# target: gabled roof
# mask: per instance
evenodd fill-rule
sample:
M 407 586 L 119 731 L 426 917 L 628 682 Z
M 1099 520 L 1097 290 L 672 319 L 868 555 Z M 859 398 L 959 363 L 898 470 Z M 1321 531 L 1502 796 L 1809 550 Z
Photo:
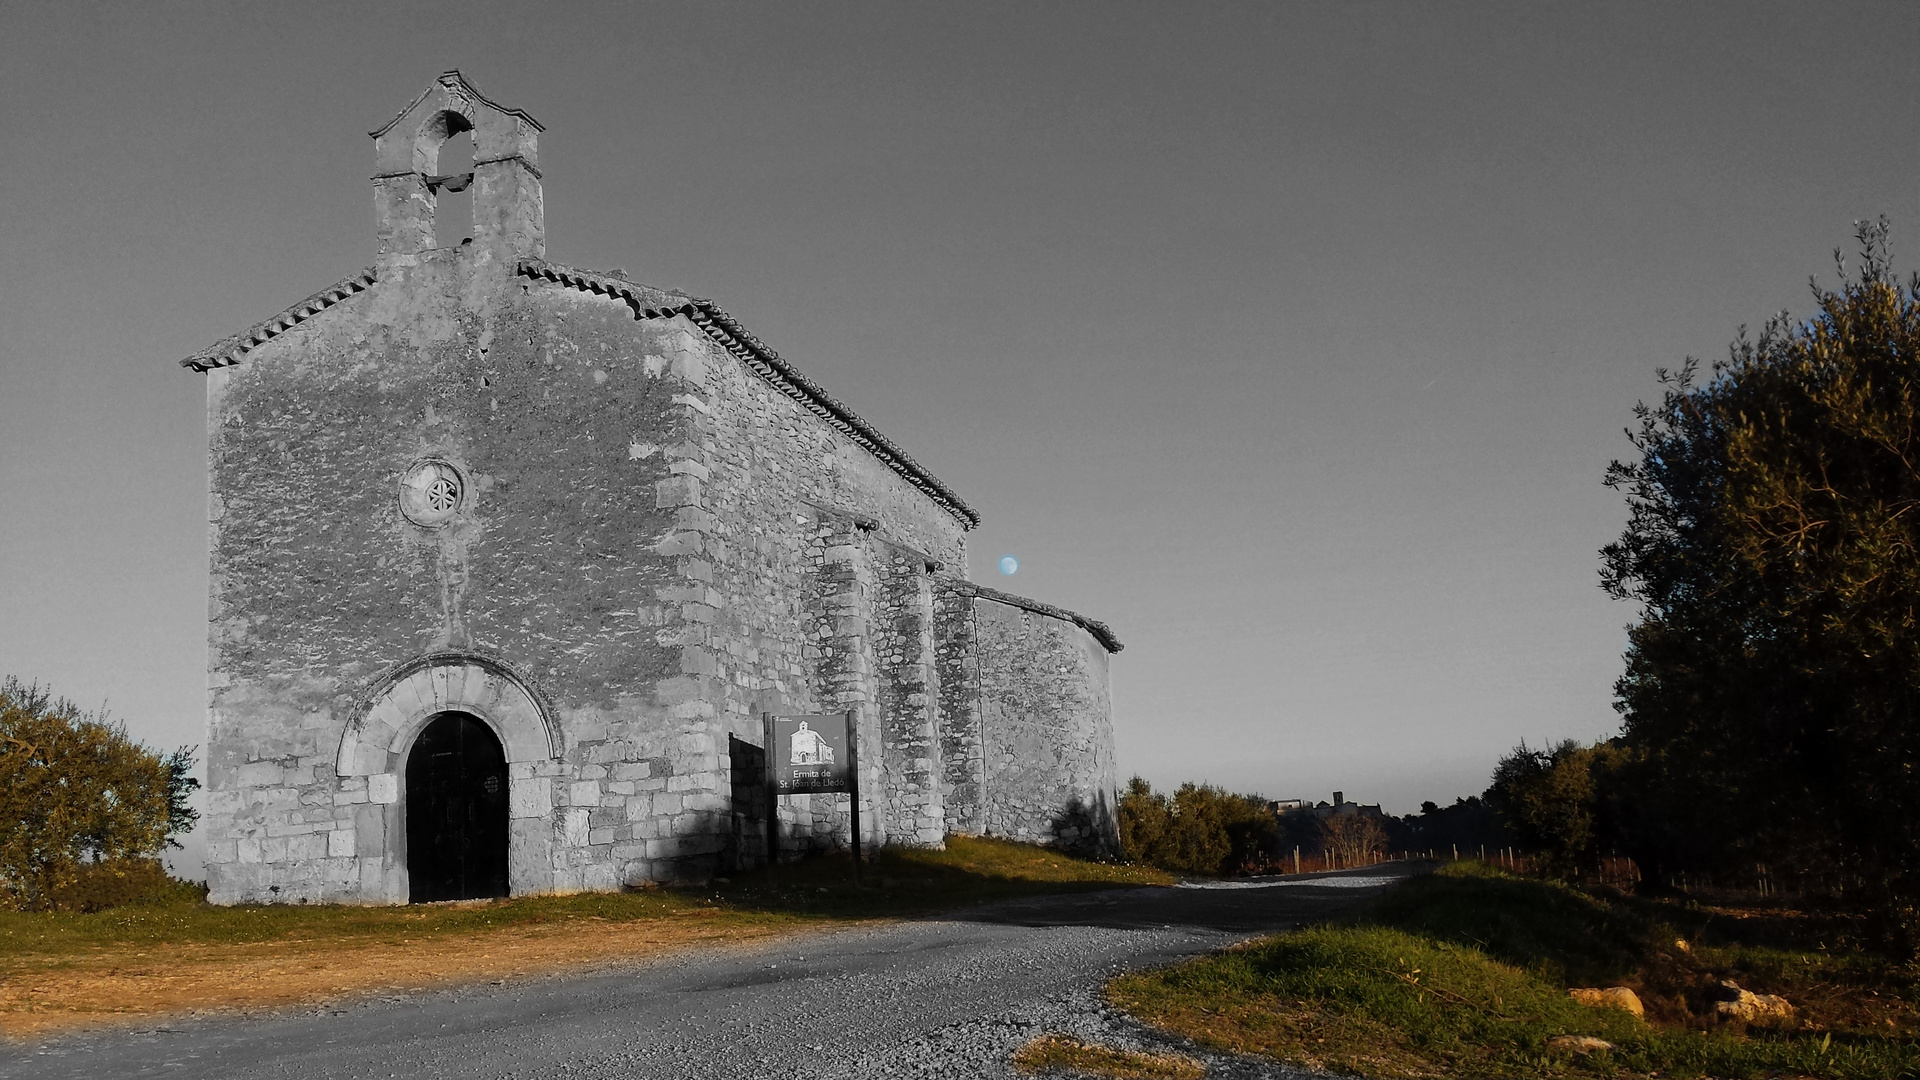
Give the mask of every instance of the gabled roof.
M 841 432 L 906 479 L 970 529 L 979 526 L 981 518 L 962 498 L 859 416 L 763 344 L 734 317 L 711 301 L 639 284 L 614 273 L 584 270 L 530 258 L 517 264 L 517 274 L 621 300 L 633 310 L 636 321 L 686 316 L 711 339 L 741 360 L 760 377 Z M 198 372 L 238 364 L 248 352 L 311 317 L 370 287 L 377 279 L 377 270 L 368 268 L 344 278 L 270 318 L 180 361 L 181 365 Z
M 638 321 L 685 316 L 714 341 L 742 361 L 760 377 L 841 432 L 916 486 L 970 529 L 979 525 L 981 518 L 958 495 L 860 417 L 764 345 L 736 319 L 710 300 L 690 297 L 632 282 L 617 274 L 582 270 L 531 258 L 517 264 L 519 274 L 626 301 Z
M 417 96 L 391 120 L 368 134 L 376 139 L 390 130 L 410 113 L 439 86 L 457 84 L 463 92 L 474 100 L 496 111 L 524 121 L 537 131 L 545 131 L 544 126 L 523 110 L 502 105 L 486 97 L 480 92 L 456 69 L 450 69 L 436 78 L 435 82 Z
M 320 312 L 370 287 L 376 279 L 376 271 L 370 267 L 345 278 L 243 332 L 221 340 L 203 351 L 180 361 L 181 366 L 200 372 L 213 368 L 238 364 L 245 353 Z

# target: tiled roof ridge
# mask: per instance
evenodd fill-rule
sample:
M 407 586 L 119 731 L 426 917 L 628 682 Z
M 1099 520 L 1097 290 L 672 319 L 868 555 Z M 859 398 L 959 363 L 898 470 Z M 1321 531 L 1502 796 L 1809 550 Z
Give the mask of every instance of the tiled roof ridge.
M 673 293 L 632 282 L 616 274 L 583 270 L 529 258 L 518 263 L 518 273 L 623 300 L 634 310 L 636 319 L 647 320 L 683 315 L 767 382 L 801 404 L 911 482 L 970 529 L 980 524 L 980 516 L 947 486 L 859 416 L 763 344 L 735 318 L 712 301 Z
M 636 319 L 664 318 L 681 313 L 681 309 L 701 302 L 687 295 L 630 281 L 620 271 L 598 271 L 552 263 L 542 259 L 521 259 L 515 271 L 522 276 L 561 283 L 582 291 L 597 293 L 625 301 L 635 312 Z
M 222 339 L 203 351 L 180 361 L 181 366 L 205 373 L 212 368 L 238 364 L 245 353 L 311 317 L 368 288 L 377 280 L 376 269 L 368 267 L 333 284 L 245 331 Z
M 1090 633 L 1111 653 L 1119 653 L 1124 647 L 1107 624 L 1059 607 L 971 582 L 955 579 L 955 587 L 976 596 L 1076 624 Z

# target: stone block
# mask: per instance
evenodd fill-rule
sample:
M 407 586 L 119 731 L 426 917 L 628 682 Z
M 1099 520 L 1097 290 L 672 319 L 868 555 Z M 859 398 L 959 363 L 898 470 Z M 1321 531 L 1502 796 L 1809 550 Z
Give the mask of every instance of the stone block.
M 711 813 L 722 813 L 731 810 L 731 795 L 717 792 L 706 792 L 705 793 L 687 794 L 682 796 L 683 808 Z
M 287 771 L 279 763 L 262 761 L 248 763 L 240 766 L 235 772 L 234 786 L 263 788 L 280 786 L 283 782 Z
M 386 830 L 388 818 L 385 807 L 370 803 L 356 806 L 354 816 L 355 854 L 362 859 L 384 857 L 386 853 Z
M 674 525 L 679 529 L 687 532 L 713 533 L 718 527 L 718 520 L 713 514 L 704 509 L 693 506 L 683 506 L 676 512 Z
M 393 804 L 398 802 L 398 774 L 383 772 L 374 774 L 368 777 L 367 788 L 368 801 L 375 804 Z
M 509 816 L 514 819 L 544 819 L 553 808 L 552 781 L 546 777 L 530 777 L 517 780 L 509 778 Z
M 700 677 L 683 675 L 657 681 L 655 685 L 655 698 L 661 704 L 670 706 L 699 700 L 705 693 L 705 683 Z
M 589 806 L 598 805 L 601 800 L 601 789 L 598 781 L 589 780 L 573 782 L 568 787 L 568 802 L 574 806 Z
M 548 891 L 556 887 L 552 864 L 551 832 L 545 821 L 528 818 L 510 821 L 509 852 L 509 889 L 515 896 Z
M 658 554 L 671 557 L 699 553 L 703 550 L 702 535 L 697 532 L 670 532 L 654 545 L 654 551 Z
M 562 816 L 561 844 L 568 848 L 582 848 L 587 846 L 589 837 L 589 825 L 590 819 L 588 810 L 575 808 L 566 810 Z
M 356 846 L 356 834 L 354 829 L 334 829 L 327 833 L 327 844 L 326 853 L 329 858 L 349 858 L 355 856 Z
M 233 814 L 242 810 L 252 793 L 246 789 L 231 789 L 229 790 L 211 790 L 206 794 L 205 813 L 208 818 L 218 815 Z
M 684 474 L 670 476 L 656 482 L 656 508 L 669 509 L 688 506 L 698 506 L 702 503 L 701 483 L 698 478 Z

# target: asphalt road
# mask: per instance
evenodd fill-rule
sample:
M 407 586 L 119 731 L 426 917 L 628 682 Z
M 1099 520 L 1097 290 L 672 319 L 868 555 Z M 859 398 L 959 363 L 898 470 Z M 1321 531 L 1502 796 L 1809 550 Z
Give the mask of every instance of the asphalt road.
M 1388 866 L 1332 875 L 1201 887 L 1134 889 L 1006 902 L 934 918 L 788 937 L 754 946 L 690 952 L 648 962 L 397 996 L 370 996 L 313 1008 L 249 1015 L 219 1015 L 0 1046 L 0 1077 L 40 1079 L 130 1077 L 259 1078 L 612 1078 L 1013 1077 L 1009 1056 L 1031 1037 L 1052 1030 L 1150 1049 L 1170 1045 L 1103 1006 L 1098 988 L 1115 973 L 1164 964 L 1332 913 L 1374 894 L 1410 868 Z M 1300 1076 L 1286 1069 L 1203 1055 L 1213 1077 Z

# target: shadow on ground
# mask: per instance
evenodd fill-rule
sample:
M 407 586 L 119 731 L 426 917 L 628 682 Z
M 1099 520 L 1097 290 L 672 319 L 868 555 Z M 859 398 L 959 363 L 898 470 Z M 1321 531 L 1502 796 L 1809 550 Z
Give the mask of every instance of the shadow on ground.
M 715 885 L 714 898 L 730 908 L 830 918 L 924 918 L 1024 926 L 1090 926 L 1114 929 L 1159 929 L 1177 927 L 1237 933 L 1266 932 L 1324 916 L 1333 908 L 1344 908 L 1406 878 L 1431 869 L 1426 863 L 1394 863 L 1356 870 L 1212 882 L 1180 882 L 1143 868 L 1112 866 L 1109 880 L 1036 880 L 1029 865 L 1005 876 L 971 866 L 929 864 L 922 855 L 888 852 L 866 862 L 856 883 L 851 859 L 843 855 L 826 855 L 782 866 L 771 879 L 762 871 Z M 1060 864 L 1067 873 L 1088 874 L 1087 863 L 1063 859 Z

